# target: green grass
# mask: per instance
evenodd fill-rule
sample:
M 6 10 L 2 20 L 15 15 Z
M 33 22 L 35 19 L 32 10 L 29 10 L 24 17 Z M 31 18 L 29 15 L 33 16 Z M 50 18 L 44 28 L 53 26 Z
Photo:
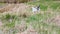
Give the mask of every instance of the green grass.
M 0 5 L 1 5 L 6 3 L 0 3 Z
M 25 20 L 28 27 L 30 25 L 30 22 L 35 29 L 35 30 L 37 30 L 39 34 L 48 34 L 49 31 L 49 34 L 54 34 L 55 32 L 56 34 L 60 34 L 60 28 L 58 26 L 54 25 L 53 21 L 52 24 L 50 23 L 47 24 L 45 21 L 47 18 L 50 18 L 53 17 L 55 14 L 46 13 L 46 11 L 44 11 L 44 14 L 40 14 L 40 13 L 39 14 L 33 15 L 32 16 L 26 18 L 26 19 L 24 18 L 25 21 Z M 15 26 L 15 23 L 17 21 L 17 23 L 19 23 L 19 21 L 21 21 L 21 19 L 18 18 L 19 16 L 16 16 L 16 15 L 10 15 L 10 14 L 3 15 L 1 18 L 2 18 L 7 21 L 6 19 L 10 19 L 11 18 L 14 20 L 12 22 L 9 22 L 9 21 L 7 23 L 5 22 L 5 25 L 4 26 L 9 28 L 13 28 Z M 3 17 L 3 16 L 5 16 Z M 6 17 L 4 18 L 4 17 Z M 16 17 L 16 18 L 15 18 Z M 18 20 L 17 19 L 18 19 Z
M 27 23 L 29 23 L 29 24 L 32 23 L 32 25 L 39 32 L 39 34 L 43 33 L 42 34 L 48 34 L 49 31 L 49 34 L 53 34 L 54 32 L 57 34 L 58 33 L 60 32 L 60 28 L 58 26 L 55 25 L 53 25 L 53 22 L 52 25 L 48 24 L 44 22 L 45 19 L 47 19 L 47 15 L 44 14 L 44 16 L 40 14 L 37 15 L 34 15 L 30 17 L 27 19 Z M 51 15 L 48 16 L 51 17 Z M 43 28 L 41 29 L 41 27 Z M 42 20 L 42 21 L 41 21 Z M 47 29 L 47 30 L 46 30 Z M 58 29 L 59 29 L 59 30 Z M 56 32 L 55 32 L 56 31 Z
M 5 4 L 6 3 L 0 3 L 0 7 L 3 7 Z
M 48 7 L 49 6 L 44 5 L 43 2 L 28 2 L 28 4 L 38 6 L 36 5 L 40 5 L 40 9 L 44 11 L 46 11 Z
M 13 23 L 9 23 L 5 24 L 5 27 L 11 28 L 15 27 L 15 23 L 11 22 Z
M 54 25 L 56 24 L 52 22 L 46 23 L 48 22 L 44 22 L 49 18 L 52 18 L 57 12 L 58 11 L 53 11 L 54 13 L 53 14 L 49 13 L 46 12 L 46 11 L 48 8 L 49 5 L 51 9 L 52 8 L 54 10 L 55 10 L 59 7 L 60 7 L 60 5 L 59 5 L 60 3 L 56 3 L 47 2 L 47 5 L 45 5 L 45 2 L 28 2 L 27 4 L 31 5 L 35 5 L 35 6 L 39 4 L 40 4 L 40 6 L 41 10 L 45 13 L 43 14 L 39 14 L 41 13 L 27 17 L 26 19 L 22 17 L 22 18 L 18 16 L 14 15 L 10 14 L 12 15 L 8 14 L 4 15 L 0 17 L 0 19 L 4 22 L 4 26 L 9 28 L 13 28 L 15 25 L 16 20 L 18 24 L 19 22 L 20 24 L 19 20 L 20 22 L 23 18 L 26 22 L 26 23 L 28 27 L 31 23 L 32 25 L 33 26 L 35 30 L 38 30 L 36 31 L 40 34 L 60 34 L 60 27 L 56 25 Z M 11 18 L 12 20 L 12 22 L 7 21 Z M 45 0 L 48 1 L 50 0 Z
M 39 33 L 40 34 L 48 34 L 49 31 L 49 34 L 55 34 L 53 33 L 59 34 L 60 30 L 60 28 L 59 27 L 54 24 L 56 23 L 51 22 L 53 23 L 50 23 L 46 24 L 48 23 L 44 21 L 48 19 L 48 18 L 52 18 L 57 12 L 56 13 L 54 12 L 53 14 L 49 13 L 46 13 L 46 11 L 44 11 L 44 14 L 40 14 L 32 15 L 32 16 L 27 18 L 26 22 L 28 23 L 28 26 L 31 22 L 32 24 L 32 25 Z M 43 29 L 41 29 L 42 26 Z M 47 29 L 47 30 L 46 31 L 46 29 Z M 58 31 L 58 29 L 59 29 L 59 30 Z
M 43 21 L 47 19 L 47 18 L 51 18 L 58 12 L 56 11 L 53 12 L 55 13 L 51 14 L 45 12 L 48 8 L 50 8 L 54 10 L 57 10 L 58 7 L 60 7 L 60 3 L 56 3 L 56 2 L 51 1 L 46 3 L 48 4 L 46 5 L 45 6 L 45 2 L 32 2 L 27 4 L 34 5 L 39 5 L 40 3 L 40 9 L 46 13 L 42 14 L 44 15 L 40 14 L 34 15 L 28 18 L 26 19 L 28 20 L 26 20 L 28 24 L 32 23 L 33 27 L 40 33 L 38 34 L 60 34 L 59 31 L 60 33 L 60 27 L 55 25 L 55 23 L 51 22 L 53 23 L 48 23 L 48 24 Z M 45 1 L 50 1 L 48 0 L 47 0 Z M 42 30 L 41 28 L 42 26 Z M 48 6 L 49 6 L 50 7 L 48 7 Z M 46 29 L 47 29 L 47 30 L 46 31 Z
M 60 3 L 53 3 L 51 6 L 52 9 L 56 10 L 60 5 Z
M 26 3 L 30 5 L 36 5 L 34 6 L 40 5 L 40 9 L 44 11 L 46 11 L 48 9 L 48 5 L 51 9 L 56 10 L 59 6 L 60 8 L 60 3 L 59 3 L 52 1 L 48 0 L 47 3 L 45 0 L 43 3 L 43 1 L 31 2 Z M 46 4 L 47 4 L 47 5 L 46 6 Z

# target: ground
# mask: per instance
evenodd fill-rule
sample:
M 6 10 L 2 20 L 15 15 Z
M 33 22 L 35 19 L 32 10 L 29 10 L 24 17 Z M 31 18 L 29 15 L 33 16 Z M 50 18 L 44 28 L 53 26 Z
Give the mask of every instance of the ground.
M 48 1 L 50 2 L 45 1 L 45 2 L 40 1 L 38 2 L 30 2 L 26 3 L 14 4 L 6 4 L 8 5 L 2 8 L 0 8 L 0 29 L 2 33 L 2 34 L 6 33 L 4 34 L 60 34 L 60 7 L 59 3 L 60 5 L 59 1 Z M 34 14 L 33 13 L 31 9 L 32 6 L 36 6 L 39 5 L 40 3 L 40 10 L 41 8 L 40 13 Z

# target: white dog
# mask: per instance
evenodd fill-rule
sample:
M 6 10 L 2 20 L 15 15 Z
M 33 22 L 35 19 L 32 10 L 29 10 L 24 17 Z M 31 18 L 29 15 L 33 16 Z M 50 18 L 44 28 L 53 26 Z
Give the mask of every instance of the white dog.
M 36 12 L 40 11 L 40 6 L 36 6 L 38 7 L 32 7 L 32 12 Z

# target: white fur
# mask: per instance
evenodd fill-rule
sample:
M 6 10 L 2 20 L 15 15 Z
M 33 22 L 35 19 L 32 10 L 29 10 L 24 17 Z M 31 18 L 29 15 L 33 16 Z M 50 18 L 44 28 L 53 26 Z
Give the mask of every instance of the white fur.
M 41 10 L 40 9 L 38 10 L 37 11 L 37 7 L 32 7 L 32 12 L 36 12 Z
M 36 12 L 37 11 L 36 7 L 32 7 L 32 12 Z

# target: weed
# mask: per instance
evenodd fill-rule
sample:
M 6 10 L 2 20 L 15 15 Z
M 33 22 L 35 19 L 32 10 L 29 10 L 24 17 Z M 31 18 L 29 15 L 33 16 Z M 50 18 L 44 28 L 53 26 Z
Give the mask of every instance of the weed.
M 5 17 L 5 19 L 10 19 L 11 17 L 11 15 L 10 14 L 6 14 Z

